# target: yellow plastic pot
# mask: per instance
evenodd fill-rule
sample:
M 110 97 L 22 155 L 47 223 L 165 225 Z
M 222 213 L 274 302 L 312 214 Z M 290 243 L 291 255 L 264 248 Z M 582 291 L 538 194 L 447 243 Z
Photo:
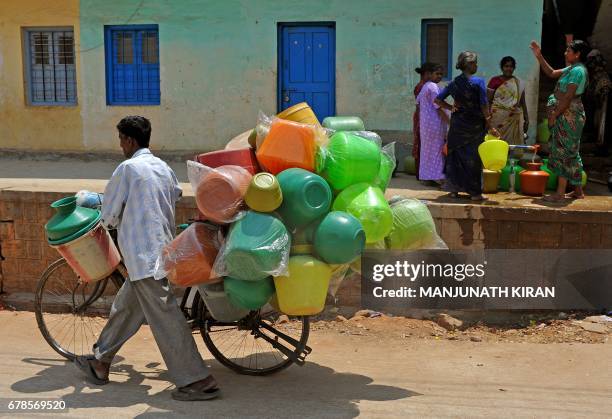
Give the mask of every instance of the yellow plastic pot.
M 483 169 L 483 192 L 488 193 L 497 193 L 498 189 L 498 185 L 500 180 L 501 175 L 501 171 L 494 171 Z
M 281 312 L 291 316 L 314 315 L 323 311 L 332 271 L 329 265 L 311 256 L 300 255 L 290 257 L 288 265 L 289 276 L 274 277 L 274 281 L 278 303 Z
M 276 115 L 278 118 L 292 121 L 300 123 L 321 126 L 314 112 L 306 102 L 301 102 L 284 110 Z
M 500 140 L 502 139 L 494 135 L 488 134 L 486 134 L 484 138 L 484 141 L 496 140 Z
M 505 167 L 507 161 L 509 148 L 508 143 L 502 140 L 490 140 L 482 143 L 478 149 L 484 168 L 489 170 L 496 171 L 500 170 Z

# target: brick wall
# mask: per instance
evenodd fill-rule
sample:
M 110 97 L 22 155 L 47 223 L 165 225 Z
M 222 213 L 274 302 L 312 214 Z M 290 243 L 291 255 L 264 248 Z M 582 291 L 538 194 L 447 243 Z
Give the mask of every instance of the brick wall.
M 612 248 L 612 211 L 573 211 L 553 209 L 496 207 L 433 203 L 428 204 L 439 233 L 451 249 L 488 248 Z M 54 213 L 48 204 L 63 197 L 66 193 L 44 192 L 33 192 L 2 190 L 0 194 L 0 252 L 4 259 L 1 263 L 4 291 L 9 293 L 20 292 L 34 292 L 39 278 L 46 266 L 59 257 L 58 253 L 46 244 L 43 226 Z M 337 295 L 337 302 L 342 305 L 358 306 L 360 302 L 360 278 L 355 275 L 343 281 Z M 177 207 L 177 225 L 197 216 L 197 212 L 193 197 L 184 197 Z

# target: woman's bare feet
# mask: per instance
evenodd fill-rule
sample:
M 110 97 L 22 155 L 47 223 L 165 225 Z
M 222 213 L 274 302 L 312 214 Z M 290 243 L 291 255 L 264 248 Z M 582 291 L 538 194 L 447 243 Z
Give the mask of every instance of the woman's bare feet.
M 562 202 L 565 200 L 565 196 L 557 194 L 553 194 L 542 197 L 542 200 L 548 202 L 554 202 L 559 203 L 557 202 Z
M 576 191 L 574 191 L 567 194 L 565 194 L 565 198 L 570 199 L 584 199 L 585 197 L 584 193 L 579 193 Z

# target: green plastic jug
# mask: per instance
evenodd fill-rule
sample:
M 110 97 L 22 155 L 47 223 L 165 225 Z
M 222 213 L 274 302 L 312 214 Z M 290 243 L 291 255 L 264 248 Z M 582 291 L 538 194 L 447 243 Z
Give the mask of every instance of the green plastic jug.
M 437 234 L 434 222 L 427 205 L 416 199 L 405 199 L 391 205 L 391 209 L 393 216 L 393 227 L 386 239 L 387 248 L 394 250 L 398 250 L 417 249 L 426 247 L 431 243 Z
M 358 136 L 344 132 L 338 132 L 331 137 L 325 157 L 324 169 L 322 175 L 330 184 L 334 190 L 341 190 L 351 185 L 362 182 L 372 182 L 378 174 L 380 166 L 380 156 L 381 152 L 376 143 Z
M 501 171 L 499 186 L 499 189 L 503 191 L 509 191 L 510 185 L 510 181 L 511 163 L 509 160 L 507 164 Z M 516 161 L 514 168 L 515 172 L 515 192 L 520 191 L 520 178 L 519 174 L 524 170 Z
M 323 120 L 322 125 L 323 127 L 337 131 L 364 131 L 365 129 L 363 120 L 359 117 L 355 116 L 337 116 L 335 117 L 327 117 Z
M 293 256 L 289 259 L 288 276 L 280 276 L 274 277 L 274 282 L 277 300 L 280 310 L 287 315 L 299 316 L 304 315 L 314 315 L 319 313 L 324 309 L 325 301 L 328 289 L 332 271 L 329 265 L 311 256 L 301 255 L 297 256 Z
M 270 276 L 258 281 L 246 281 L 229 277 L 224 278 L 224 289 L 230 302 L 237 307 L 252 310 L 257 310 L 266 304 L 275 292 L 274 283 Z
M 276 175 L 281 188 L 283 197 L 283 202 L 277 211 L 282 218 L 288 228 L 292 231 L 306 225 L 327 213 L 330 209 L 332 197 L 331 189 L 326 181 L 318 175 L 303 169 L 297 168 L 290 168 Z
M 379 187 L 384 193 L 391 179 L 393 172 L 395 168 L 395 162 L 389 156 L 384 153 L 381 153 L 380 158 L 380 165 L 379 172 L 374 182 L 374 185 Z
M 345 211 L 356 217 L 362 225 L 365 232 L 367 243 L 373 243 L 384 239 L 391 230 L 393 221 L 391 209 L 384 197 L 384 195 L 380 188 L 364 183 L 360 183 L 351 186 L 342 191 L 336 198 L 332 207 L 334 211 Z
M 558 181 L 558 177 L 548 166 L 548 159 L 543 159 L 543 164 L 540 169 L 550 174 L 546 185 L 546 189 L 551 190 L 555 190 L 557 189 Z
M 332 211 L 323 219 L 316 230 L 314 238 L 314 247 L 318 256 L 326 262 L 330 264 L 342 264 L 349 263 L 359 256 L 363 251 L 366 239 L 364 231 L 359 220 L 349 213 L 341 211 Z
M 49 220 L 45 226 L 47 237 L 50 244 L 55 245 L 63 244 L 71 241 L 81 236 L 92 229 L 98 222 L 101 216 L 100 211 L 88 208 L 80 207 L 76 205 L 76 196 L 70 196 L 51 203 L 51 207 L 56 210 L 56 214 Z
M 224 253 L 224 259 L 227 275 L 238 279 L 252 281 L 261 280 L 269 276 L 279 268 L 284 258 L 290 253 L 290 238 L 286 228 L 282 221 L 272 215 L 248 211 L 246 215 L 231 226 L 226 242 Z

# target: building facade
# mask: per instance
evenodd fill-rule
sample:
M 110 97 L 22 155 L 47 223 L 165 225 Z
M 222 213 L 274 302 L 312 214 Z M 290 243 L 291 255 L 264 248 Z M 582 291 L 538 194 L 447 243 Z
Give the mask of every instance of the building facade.
M 414 69 L 425 59 L 438 61 L 448 69 L 448 78 L 458 74 L 454 67 L 457 54 L 464 49 L 479 52 L 479 75 L 488 78 L 499 73 L 499 59 L 510 54 L 518 60 L 517 75 L 527 83 L 526 96 L 535 118 L 539 71 L 528 47 L 531 40 L 541 38 L 542 0 L 491 1 L 469 0 L 432 2 L 428 0 L 341 1 L 207 0 L 103 0 L 3 0 L 0 4 L 0 149 L 99 151 L 116 150 L 118 146 L 114 126 L 122 116 L 139 113 L 153 120 L 152 144 L 155 149 L 205 151 L 221 148 L 229 139 L 255 125 L 259 109 L 270 115 L 293 103 L 308 100 L 320 118 L 329 115 L 361 115 L 368 129 L 409 134 L 414 106 L 413 87 L 419 81 Z

